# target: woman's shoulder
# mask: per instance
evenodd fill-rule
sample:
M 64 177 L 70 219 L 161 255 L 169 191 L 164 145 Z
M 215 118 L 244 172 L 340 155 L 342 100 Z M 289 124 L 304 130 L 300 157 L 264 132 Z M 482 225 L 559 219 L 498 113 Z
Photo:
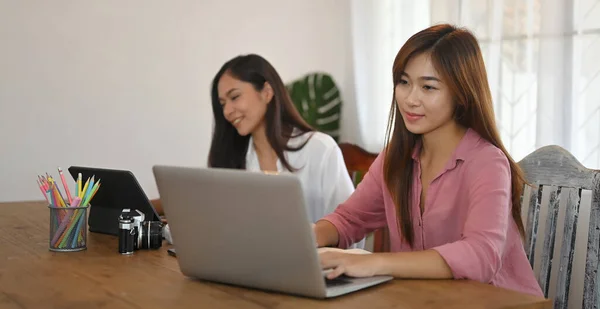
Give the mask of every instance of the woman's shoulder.
M 339 149 L 339 147 L 335 140 L 329 135 L 325 133 L 317 131 L 312 131 L 301 134 L 293 139 L 298 140 L 294 143 L 300 145 L 306 142 L 305 146 L 303 148 L 304 151 L 308 151 L 323 154 L 334 149 Z
M 508 159 L 505 153 L 501 149 L 490 142 L 483 138 L 480 138 L 475 144 L 468 156 L 467 159 L 471 159 L 468 161 L 473 161 L 483 163 L 500 160 L 501 161 L 505 161 L 508 165 Z
M 312 135 L 309 141 L 309 143 L 314 147 L 321 147 L 327 149 L 335 148 L 339 148 L 338 144 L 337 143 L 333 138 L 333 137 L 325 133 L 317 131 L 307 133 Z
M 474 132 L 472 139 L 470 142 L 470 146 L 463 156 L 465 167 L 471 171 L 467 174 L 476 175 L 487 174 L 492 172 L 508 171 L 510 175 L 510 164 L 507 156 L 501 149 Z

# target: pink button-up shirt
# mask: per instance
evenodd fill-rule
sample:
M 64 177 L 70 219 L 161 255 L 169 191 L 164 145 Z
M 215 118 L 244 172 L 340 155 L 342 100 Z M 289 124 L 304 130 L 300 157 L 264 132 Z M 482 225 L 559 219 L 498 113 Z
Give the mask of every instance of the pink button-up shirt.
M 354 193 L 331 214 L 324 218 L 337 228 L 339 235 L 339 247 L 344 248 L 361 239 L 368 233 L 376 229 L 387 226 L 390 232 L 390 246 L 392 252 L 434 249 L 443 257 L 456 279 L 470 279 L 539 296 L 543 296 L 529 263 L 516 225 L 511 215 L 511 178 L 509 162 L 503 152 L 481 137 L 474 130 L 468 129 L 443 171 L 429 184 L 422 216 L 420 208 L 421 183 L 419 157 L 420 145 L 416 147 L 413 153 L 414 166 L 412 192 L 411 211 L 414 230 L 414 248 L 410 248 L 407 242 L 401 237 L 397 222 L 396 208 L 384 181 L 383 171 L 384 151 L 379 155 Z

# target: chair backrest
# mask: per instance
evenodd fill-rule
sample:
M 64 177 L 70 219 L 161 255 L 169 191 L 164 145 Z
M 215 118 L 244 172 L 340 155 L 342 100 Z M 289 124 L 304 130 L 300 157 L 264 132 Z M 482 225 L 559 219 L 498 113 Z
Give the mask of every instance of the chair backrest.
M 339 146 L 342 152 L 347 169 L 356 188 L 361 181 L 371 165 L 379 154 L 369 152 L 356 145 L 348 143 L 340 143 Z M 389 232 L 387 228 L 383 228 L 375 231 L 373 234 L 373 252 L 390 252 L 389 237 Z
M 312 72 L 288 83 L 286 86 L 293 102 L 296 107 L 305 121 L 314 128 L 333 137 L 336 142 L 339 140 L 339 134 L 341 114 L 342 99 L 339 89 L 332 77 L 328 74 L 320 72 Z
M 360 182 L 368 170 L 371 165 L 377 157 L 378 154 L 369 152 L 365 150 L 359 146 L 353 144 L 347 143 L 340 143 L 339 146 L 343 155 L 346 167 L 355 186 Z
M 545 146 L 533 152 L 519 162 L 527 181 L 532 186 L 526 185 L 522 198 L 522 215 L 526 231 L 524 242 L 525 250 L 545 296 L 554 300 L 554 308 L 600 308 L 599 264 L 600 226 L 600 171 L 586 168 L 566 150 L 558 146 Z

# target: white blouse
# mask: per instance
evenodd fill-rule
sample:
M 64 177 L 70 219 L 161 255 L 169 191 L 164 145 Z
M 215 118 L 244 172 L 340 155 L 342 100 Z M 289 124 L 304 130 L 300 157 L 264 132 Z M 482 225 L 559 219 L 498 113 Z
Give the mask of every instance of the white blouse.
M 346 200 L 354 192 L 354 187 L 349 175 L 340 149 L 334 139 L 329 135 L 319 132 L 309 132 L 288 141 L 288 146 L 296 147 L 305 142 L 308 137 L 312 135 L 309 141 L 300 151 L 285 151 L 284 154 L 290 165 L 297 170 L 295 174 L 300 180 L 303 188 L 309 220 L 314 223 L 326 215 L 332 213 L 338 205 Z M 251 138 L 246 158 L 246 170 L 261 172 L 260 164 Z M 278 173 L 290 173 L 278 159 L 277 164 Z

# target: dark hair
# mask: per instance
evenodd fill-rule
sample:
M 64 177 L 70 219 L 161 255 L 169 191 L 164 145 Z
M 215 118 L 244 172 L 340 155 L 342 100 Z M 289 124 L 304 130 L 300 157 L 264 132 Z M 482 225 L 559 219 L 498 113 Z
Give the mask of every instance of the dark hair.
M 454 114 L 455 121 L 463 126 L 474 130 L 482 137 L 501 150 L 506 156 L 510 164 L 512 184 L 512 215 L 521 235 L 525 234 L 520 212 L 521 208 L 520 199 L 525 181 L 522 171 L 509 154 L 503 145 L 495 121 L 492 98 L 482 54 L 476 38 L 468 30 L 445 24 L 430 27 L 417 33 L 408 39 L 396 56 L 393 66 L 393 84 L 398 85 L 405 67 L 411 58 L 422 53 L 429 53 L 434 66 L 448 85 L 457 105 Z M 410 207 L 413 167 L 412 152 L 421 136 L 408 131 L 394 99 L 391 107 L 386 139 L 387 144 L 384 162 L 384 180 L 396 206 L 399 226 L 403 236 L 412 247 L 414 238 Z
M 246 155 L 249 145 L 250 136 L 240 136 L 234 126 L 225 119 L 222 107 L 219 101 L 218 84 L 223 74 L 227 73 L 235 78 L 252 84 L 257 91 L 261 91 L 267 82 L 273 90 L 272 100 L 267 106 L 265 117 L 267 138 L 270 145 L 276 153 L 283 166 L 290 171 L 295 171 L 284 156 L 284 151 L 296 151 L 302 149 L 307 143 L 308 139 L 296 148 L 291 147 L 287 145 L 288 140 L 313 130 L 301 116 L 295 107 L 287 90 L 281 78 L 272 65 L 264 58 L 255 54 L 236 56 L 224 64 L 213 79 L 211 94 L 214 123 L 213 135 L 208 160 L 208 166 L 219 168 L 246 169 Z M 294 128 L 298 130 L 299 134 L 293 135 Z

